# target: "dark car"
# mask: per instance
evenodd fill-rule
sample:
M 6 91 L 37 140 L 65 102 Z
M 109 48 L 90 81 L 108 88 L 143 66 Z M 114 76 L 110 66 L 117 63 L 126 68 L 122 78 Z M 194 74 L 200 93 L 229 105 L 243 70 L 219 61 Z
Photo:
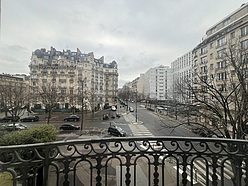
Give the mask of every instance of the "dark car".
M 80 128 L 80 126 L 76 125 L 74 125 L 69 123 L 67 124 L 62 124 L 59 129 L 62 130 L 79 130 Z
M 126 136 L 126 132 L 121 128 L 117 126 L 111 125 L 108 129 L 108 133 L 115 136 L 125 137 Z
M 120 113 L 116 113 L 116 117 L 120 118 L 121 116 L 121 114 Z
M 76 115 L 71 115 L 69 116 L 64 118 L 64 121 L 79 121 L 80 119 L 80 117 Z
M 18 116 L 7 116 L 5 117 L 0 119 L 0 122 L 15 122 L 19 121 L 20 117 Z
M 20 121 L 23 122 L 32 122 L 39 121 L 39 117 L 37 116 L 26 116 L 28 117 L 21 118 Z
M 214 131 L 213 133 L 212 131 L 205 128 L 193 128 L 192 131 L 193 132 L 196 134 L 197 134 L 203 137 L 212 137 L 214 135 Z

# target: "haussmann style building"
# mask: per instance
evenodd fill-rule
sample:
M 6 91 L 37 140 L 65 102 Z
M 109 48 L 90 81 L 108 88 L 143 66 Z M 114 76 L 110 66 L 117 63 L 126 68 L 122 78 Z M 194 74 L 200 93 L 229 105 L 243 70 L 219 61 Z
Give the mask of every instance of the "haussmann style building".
M 35 50 L 32 54 L 31 61 L 29 66 L 30 70 L 30 85 L 31 89 L 30 93 L 32 96 L 32 102 L 31 106 L 34 108 L 41 109 L 46 106 L 41 102 L 39 94 L 41 90 L 39 88 L 43 86 L 47 87 L 52 85 L 56 87 L 58 93 L 63 96 L 57 104 L 57 109 L 68 109 L 72 107 L 81 108 L 83 98 L 86 110 L 100 109 L 107 103 L 113 104 L 116 99 L 118 84 L 118 66 L 116 62 L 106 63 L 104 61 L 104 57 L 97 59 L 95 58 L 93 53 L 84 54 L 78 48 L 76 52 L 68 50 L 58 51 L 54 48 L 52 46 L 50 50 L 42 49 Z

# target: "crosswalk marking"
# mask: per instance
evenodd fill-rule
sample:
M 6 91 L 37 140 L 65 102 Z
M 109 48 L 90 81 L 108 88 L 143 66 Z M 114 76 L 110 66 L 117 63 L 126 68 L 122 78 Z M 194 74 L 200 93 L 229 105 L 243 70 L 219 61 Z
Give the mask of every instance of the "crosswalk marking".
M 187 165 L 187 169 L 186 171 L 189 175 L 191 174 L 190 170 L 193 169 L 193 174 L 197 176 L 198 177 L 193 179 L 198 181 L 197 182 L 203 185 L 207 183 L 203 181 L 207 179 L 211 182 L 213 181 L 212 178 L 213 171 L 209 165 L 207 168 L 207 166 L 203 161 L 199 160 L 195 160 L 192 167 L 189 165 Z M 222 165 L 224 166 L 223 173 L 224 178 L 231 180 L 233 174 L 231 171 L 231 165 L 230 161 L 224 161 L 226 162 Z M 219 179 L 221 176 L 221 167 L 220 167 L 215 171 L 217 171 L 216 174 L 218 177 Z M 182 170 L 179 166 L 179 170 L 178 170 L 180 174 L 184 172 Z M 208 167 L 209 174 L 207 175 L 205 174 L 207 169 Z M 222 164 L 221 163 L 221 159 L 218 160 L 218 165 Z M 173 168 L 177 170 L 177 166 L 173 166 Z M 187 178 L 190 182 L 190 176 L 189 176 Z
M 132 132 L 133 136 L 152 136 L 150 137 L 154 136 L 144 125 L 140 124 L 134 124 L 136 125 L 132 124 L 129 124 L 129 127 Z
M 227 166 L 227 165 L 224 164 L 225 167 L 224 168 L 223 174 L 225 178 L 226 177 L 227 179 L 231 179 L 232 175 L 232 174 L 227 168 L 226 170 Z M 203 168 L 201 172 L 203 172 L 203 171 L 206 172 L 206 163 L 205 165 L 202 161 L 196 160 L 198 161 L 193 162 L 199 165 L 200 166 L 196 168 L 198 169 L 199 167 Z M 221 170 L 219 169 L 217 169 L 217 173 L 216 173 L 218 177 L 221 177 Z M 210 169 L 209 167 L 209 171 L 212 175 L 213 173 L 212 169 Z M 210 179 L 212 182 L 212 179 L 210 175 Z M 228 167 L 230 167 L 229 165 Z M 205 171 L 204 170 L 205 168 Z

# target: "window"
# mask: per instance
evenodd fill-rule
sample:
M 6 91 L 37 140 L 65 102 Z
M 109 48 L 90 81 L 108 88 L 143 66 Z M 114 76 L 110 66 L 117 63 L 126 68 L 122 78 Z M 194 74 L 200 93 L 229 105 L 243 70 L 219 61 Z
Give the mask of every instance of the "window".
M 225 56 L 225 49 L 218 51 L 217 54 L 217 58 L 224 58 Z
M 241 28 L 241 36 L 246 36 L 248 33 L 248 26 Z
M 213 48 L 213 43 L 210 43 L 210 48 Z
M 206 46 L 202 48 L 201 49 L 201 54 L 206 54 L 207 52 L 207 47 Z
M 248 63 L 248 58 L 247 54 L 243 54 L 245 55 L 241 55 L 241 61 L 239 62 L 244 63 Z
M 230 36 L 232 40 L 234 37 L 235 39 L 235 32 L 231 32 Z
M 235 51 L 236 49 L 236 44 L 233 44 L 229 47 L 231 47 L 231 51 Z
M 201 60 L 202 65 L 203 63 L 207 63 L 207 57 L 202 57 Z
M 64 95 L 66 94 L 66 89 L 61 89 L 61 94 Z
M 216 27 L 215 27 L 210 30 L 210 34 L 212 34 L 216 32 Z
M 207 71 L 207 66 L 204 66 L 200 68 L 200 73 L 206 73 Z
M 217 62 L 217 68 L 220 69 L 224 69 L 226 66 L 226 61 L 220 61 L 222 62 Z
M 217 76 L 217 80 L 223 80 L 227 79 L 227 77 L 226 72 L 221 72 L 223 73 L 218 73 Z
M 246 41 L 242 41 L 241 44 L 241 49 L 248 49 L 248 40 L 244 40 Z
M 227 26 L 230 22 L 230 18 L 227 19 L 223 21 L 223 26 Z
M 213 64 L 210 64 L 210 70 L 213 70 Z
M 224 37 L 222 38 L 217 40 L 216 46 L 218 47 L 222 46 L 226 44 L 226 37 Z
M 217 85 L 218 90 L 221 91 L 226 91 L 226 85 L 224 84 L 220 84 L 222 85 Z
M 213 53 L 210 54 L 210 59 L 213 59 Z

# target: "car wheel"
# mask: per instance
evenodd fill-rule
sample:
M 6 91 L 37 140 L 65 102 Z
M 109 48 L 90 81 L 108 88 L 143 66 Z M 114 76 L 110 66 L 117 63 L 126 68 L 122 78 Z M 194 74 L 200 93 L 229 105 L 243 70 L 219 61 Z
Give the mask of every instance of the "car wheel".
M 64 121 L 67 121 L 67 119 L 64 119 Z
M 22 122 L 23 122 L 23 120 L 19 120 Z
M 74 119 L 74 121 L 77 121 L 77 119 Z
M 34 120 L 31 120 L 31 122 L 34 122 Z

